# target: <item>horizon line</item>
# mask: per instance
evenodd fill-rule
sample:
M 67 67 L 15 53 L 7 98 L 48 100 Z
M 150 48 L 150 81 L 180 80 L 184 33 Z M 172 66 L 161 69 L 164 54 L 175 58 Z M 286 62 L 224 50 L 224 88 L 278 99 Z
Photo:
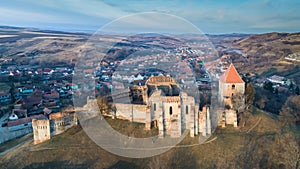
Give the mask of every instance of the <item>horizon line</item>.
M 42 28 L 27 26 L 9 25 L 1 25 L 0 23 L 0 28 L 5 28 L 5 27 L 9 28 L 22 29 L 27 29 L 35 31 L 49 31 L 65 33 L 84 34 L 93 34 L 97 33 L 99 29 L 96 30 L 96 31 L 93 29 L 79 29 L 75 30 L 69 29 L 59 29 L 53 30 L 55 29 Z M 255 35 L 273 33 L 277 33 L 282 34 L 286 33 L 291 34 L 296 33 L 300 33 L 300 31 L 291 32 L 287 31 L 271 31 L 271 30 L 267 32 L 252 33 L 248 32 L 242 32 L 218 33 L 204 33 L 200 35 L 215 35 L 219 36 L 226 35 L 235 35 L 233 34 L 242 35 Z M 104 33 L 107 35 L 111 34 L 112 35 L 114 34 L 119 35 L 117 34 L 122 35 L 122 34 L 126 35 L 135 34 L 133 33 L 124 33 L 118 32 L 120 33 L 115 32 L 111 32 L 109 33 Z M 195 35 L 192 33 L 180 33 L 180 34 L 176 34 L 178 35 Z M 177 35 L 170 33 L 163 33 L 162 31 L 162 35 L 163 34 Z M 154 32 L 149 32 L 149 34 L 150 34 Z M 144 34 L 142 33 L 137 33 L 140 34 Z M 146 32 L 145 34 L 147 34 Z

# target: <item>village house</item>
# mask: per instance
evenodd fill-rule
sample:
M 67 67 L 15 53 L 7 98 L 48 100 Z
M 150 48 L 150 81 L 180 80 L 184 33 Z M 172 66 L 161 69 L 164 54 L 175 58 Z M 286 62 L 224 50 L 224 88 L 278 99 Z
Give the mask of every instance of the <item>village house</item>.
M 49 68 L 44 68 L 43 73 L 43 74 L 47 75 L 51 75 L 54 71 L 53 69 Z
M 27 87 L 23 87 L 19 89 L 21 95 L 26 96 L 31 95 L 29 94 L 33 93 L 34 90 L 33 86 L 25 86 Z
M 286 78 L 281 76 L 275 75 L 272 76 L 267 78 L 267 80 L 268 80 L 273 83 L 283 85 L 285 85 L 286 81 Z
M 14 120 L 22 118 L 26 118 L 28 116 L 27 111 L 26 109 L 12 109 L 11 115 L 9 116 L 9 120 Z
M 8 92 L 0 91 L 0 104 L 3 103 L 7 103 L 11 101 L 11 94 Z
M 32 132 L 32 119 L 47 119 L 45 115 L 39 114 L 41 115 L 35 115 L 28 117 L 14 120 L 8 121 L 7 126 L 10 131 L 22 130 L 23 129 L 28 128 L 30 129 L 28 133 L 31 132 Z

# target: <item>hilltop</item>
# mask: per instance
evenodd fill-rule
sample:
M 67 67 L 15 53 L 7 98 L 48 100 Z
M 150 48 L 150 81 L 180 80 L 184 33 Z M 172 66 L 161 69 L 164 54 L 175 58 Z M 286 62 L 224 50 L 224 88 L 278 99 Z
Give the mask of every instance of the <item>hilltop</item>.
M 275 68 L 279 71 L 286 71 L 293 68 L 297 65 L 300 66 L 300 62 L 290 62 L 285 58 L 292 54 L 299 53 L 300 51 L 300 33 L 280 33 L 275 32 L 271 33 L 261 34 L 256 35 L 252 35 L 248 37 L 235 40 L 229 45 L 240 50 L 245 54 L 244 57 L 234 57 L 232 62 L 240 62 L 243 66 L 245 71 L 255 70 L 257 73 L 261 73 L 271 68 Z
M 18 63 L 22 65 L 27 64 L 32 64 L 49 65 L 50 62 L 70 64 L 76 62 L 76 58 L 80 56 L 84 47 L 87 50 L 92 49 L 92 43 L 88 41 L 93 34 L 60 32 L 59 31 L 39 30 L 31 28 L 22 28 L 1 26 L 0 29 L 0 58 L 13 59 Z M 255 34 L 256 35 L 245 34 L 206 35 L 215 46 L 221 57 L 223 53 L 219 48 L 233 48 L 238 49 L 247 55 L 233 55 L 231 59 L 237 67 L 245 67 L 244 71 L 255 70 L 259 73 L 266 71 L 271 67 L 276 68 L 280 71 L 291 69 L 294 66 L 300 64 L 300 62 L 289 62 L 285 57 L 297 58 L 300 51 L 300 33 L 275 33 Z M 174 48 L 174 46 L 204 39 L 201 36 L 189 35 L 180 36 L 176 39 L 169 37 L 159 37 L 154 34 L 142 34 L 138 36 L 134 35 L 129 37 L 127 35 L 125 40 L 122 35 L 104 35 L 93 37 L 93 39 L 104 45 L 113 45 L 113 49 L 108 49 L 108 58 L 114 60 L 118 58 L 120 54 L 126 56 L 132 53 L 137 49 L 165 49 Z M 163 39 L 164 43 L 156 43 Z M 181 43 L 178 39 L 182 40 Z
M 0 51 L 0 58 L 9 59 L 14 59 L 17 63 L 30 65 L 38 64 L 42 65 L 51 62 L 63 62 L 67 61 L 67 63 L 73 58 L 79 55 L 81 43 L 85 42 L 88 36 L 85 34 L 79 34 L 63 32 L 53 31 L 47 31 L 31 29 L 20 28 L 10 27 L 0 27 L 0 44 L 1 42 Z
M 158 168 L 159 165 L 162 168 L 294 168 L 299 165 L 300 150 L 299 149 L 299 133 L 297 128 L 288 128 L 278 121 L 277 116 L 271 115 L 258 109 L 253 108 L 250 113 L 244 114 L 244 119 L 246 119 L 245 126 L 238 128 L 228 127 L 224 129 L 219 129 L 214 133 L 206 144 L 197 145 L 197 138 L 185 138 L 178 146 L 163 154 L 154 157 L 142 159 L 131 159 L 117 156 L 107 152 L 95 144 L 84 132 L 80 126 L 73 127 L 64 133 L 56 136 L 52 139 L 38 145 L 34 145 L 32 140 L 26 142 L 22 145 L 1 156 L 0 157 L 0 165 L 9 168 L 112 168 Z M 115 121 L 111 120 L 110 123 L 115 126 L 120 126 L 122 131 L 126 133 L 121 125 L 113 123 L 120 123 L 120 121 Z M 182 147 L 179 145 L 191 145 L 187 147 Z M 133 131 L 127 130 L 128 134 Z

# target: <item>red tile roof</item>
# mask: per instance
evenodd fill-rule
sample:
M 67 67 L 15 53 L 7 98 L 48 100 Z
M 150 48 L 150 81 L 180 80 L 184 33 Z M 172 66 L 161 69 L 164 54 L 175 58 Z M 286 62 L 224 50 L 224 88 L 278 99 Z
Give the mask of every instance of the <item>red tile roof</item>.
M 244 82 L 240 76 L 239 75 L 233 64 L 230 64 L 229 68 L 226 71 L 220 78 L 221 81 L 227 83 L 244 83 Z
M 4 92 L 0 91 L 0 96 L 5 96 L 11 94 L 8 92 Z
M 9 127 L 15 126 L 28 123 L 32 121 L 32 119 L 47 119 L 46 116 L 45 116 L 41 114 L 39 115 L 34 115 L 26 118 L 22 118 L 17 120 L 11 121 L 8 122 L 7 125 Z
M 52 69 L 48 68 L 44 68 L 44 72 L 47 73 L 51 72 Z
M 95 71 L 92 69 L 86 69 L 82 71 L 85 73 L 93 73 Z

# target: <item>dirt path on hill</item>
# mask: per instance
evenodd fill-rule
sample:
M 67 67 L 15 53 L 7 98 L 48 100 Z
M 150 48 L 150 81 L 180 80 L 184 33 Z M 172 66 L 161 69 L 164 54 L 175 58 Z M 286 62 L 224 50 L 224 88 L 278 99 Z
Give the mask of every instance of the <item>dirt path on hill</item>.
M 217 136 L 208 141 L 203 143 L 189 144 L 182 145 L 170 146 L 159 147 L 151 148 L 143 148 L 125 147 L 118 147 L 112 146 L 106 145 L 108 146 L 104 146 L 101 148 L 108 148 L 123 149 L 138 150 L 153 150 L 158 149 L 175 148 L 183 148 L 197 146 L 204 144 L 207 144 L 212 142 L 216 140 L 217 140 Z M 88 147 L 84 146 L 83 148 L 80 144 L 74 144 L 70 145 L 67 145 L 62 147 L 60 146 L 47 147 L 39 148 L 33 148 L 28 151 L 35 151 L 50 150 L 62 148 L 66 149 L 67 148 L 84 149 L 91 149 L 95 147 Z
M 258 125 L 262 119 L 260 117 L 259 119 L 249 130 L 245 133 L 248 133 Z

